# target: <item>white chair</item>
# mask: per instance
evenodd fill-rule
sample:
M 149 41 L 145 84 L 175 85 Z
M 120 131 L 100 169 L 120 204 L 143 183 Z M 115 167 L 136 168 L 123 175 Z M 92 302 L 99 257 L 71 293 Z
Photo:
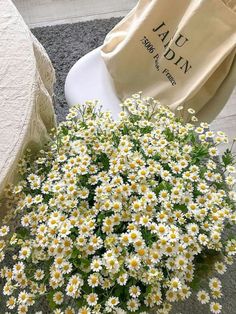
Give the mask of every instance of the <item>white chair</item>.
M 101 56 L 100 47 L 92 51 L 83 57 L 78 61 L 75 64 L 68 73 L 65 84 L 65 95 L 68 105 L 72 106 L 79 103 L 83 103 L 87 100 L 91 100 L 98 99 L 104 111 L 110 111 L 114 119 L 118 119 L 118 115 L 121 110 L 120 104 L 121 102 L 116 95 L 116 94 L 111 77 L 107 69 L 104 61 Z

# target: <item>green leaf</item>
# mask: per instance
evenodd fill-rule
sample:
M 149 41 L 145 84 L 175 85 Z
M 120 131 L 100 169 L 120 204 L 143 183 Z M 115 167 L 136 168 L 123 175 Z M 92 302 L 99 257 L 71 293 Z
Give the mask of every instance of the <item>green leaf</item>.
M 17 232 L 18 237 L 24 239 L 30 236 L 30 231 L 27 229 L 23 227 L 20 227 L 16 229 L 16 234 Z
M 199 163 L 202 159 L 206 158 L 209 154 L 208 150 L 208 146 L 206 146 L 201 144 L 197 144 L 194 148 L 192 152 L 192 158 L 194 162 Z
M 227 229 L 230 229 L 234 226 L 232 224 L 228 223 L 225 225 L 226 230 Z
M 80 259 L 81 263 L 84 267 L 88 267 L 90 265 L 90 261 L 87 259 Z
M 165 135 L 167 140 L 170 142 L 170 141 L 174 141 L 175 137 L 171 130 L 168 128 L 166 128 L 164 132 Z
M 82 298 L 77 301 L 78 307 L 80 310 L 81 306 L 82 308 L 85 302 Z
M 62 131 L 63 135 L 68 135 L 69 131 L 67 127 L 63 126 L 62 127 Z
M 223 163 L 226 168 L 229 165 L 233 164 L 234 160 L 234 157 L 232 153 L 229 149 L 225 149 L 227 150 L 223 153 L 222 158 Z
M 145 305 L 141 305 L 141 306 L 137 312 L 137 313 L 148 312 L 146 311 L 150 310 L 150 308 L 148 309 Z
M 78 258 L 77 257 L 80 252 L 77 248 L 73 248 L 73 249 L 71 256 L 72 259 Z
M 152 292 L 152 286 L 150 284 L 148 287 L 147 285 L 146 293 L 148 294 Z
M 97 222 L 100 223 L 102 222 L 105 217 L 105 215 L 102 211 L 98 216 L 97 218 Z
M 129 128 L 125 125 L 124 125 L 122 133 L 124 134 L 122 135 L 127 135 L 129 132 Z
M 191 144 L 195 144 L 197 141 L 197 135 L 193 132 L 192 132 L 188 134 L 187 139 L 187 140 L 191 142 Z
M 230 233 L 227 238 L 227 240 L 236 240 L 236 234 Z
M 188 210 L 186 205 L 182 204 L 176 204 L 175 206 L 174 204 L 174 209 L 177 210 L 179 210 L 183 212 L 187 212 Z
M 104 153 L 102 153 L 99 157 L 98 155 L 97 162 L 101 162 L 103 165 L 105 171 L 109 170 L 110 164 L 109 165 L 109 160 L 108 156 Z
M 118 287 L 113 293 L 113 295 L 117 296 L 115 297 L 120 297 L 122 294 L 124 290 L 123 287 Z
M 165 190 L 166 190 L 170 191 L 171 189 L 171 184 L 167 183 L 169 182 L 162 181 L 154 190 L 154 192 L 157 194 L 155 195 L 159 195 L 160 191 Z
M 206 263 L 202 264 L 199 268 L 200 274 L 204 275 L 202 274 L 207 273 L 210 271 L 210 266 L 207 264 Z
M 153 129 L 153 127 L 149 126 L 146 127 L 141 129 L 141 134 L 145 134 L 150 133 Z
M 50 308 L 52 311 L 56 309 L 57 306 L 55 302 L 53 301 L 54 291 L 50 291 L 47 296 L 47 298 L 48 304 Z
M 194 291 L 198 290 L 200 287 L 200 283 L 201 279 L 200 278 L 196 276 L 193 280 L 189 285 Z

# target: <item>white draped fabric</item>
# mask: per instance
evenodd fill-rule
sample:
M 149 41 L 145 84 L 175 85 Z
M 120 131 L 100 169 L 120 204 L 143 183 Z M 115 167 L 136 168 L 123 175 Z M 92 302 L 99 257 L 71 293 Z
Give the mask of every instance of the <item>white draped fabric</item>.
M 27 148 L 39 149 L 48 139 L 48 133 L 51 128 L 55 126 L 55 117 L 52 102 L 53 86 L 55 79 L 55 75 L 54 70 L 45 50 L 29 30 L 23 19 L 13 4 L 10 0 L 0 0 L 0 197 L 6 185 L 15 181 L 17 164 L 19 159 Z M 0 217 L 3 210 L 0 205 Z

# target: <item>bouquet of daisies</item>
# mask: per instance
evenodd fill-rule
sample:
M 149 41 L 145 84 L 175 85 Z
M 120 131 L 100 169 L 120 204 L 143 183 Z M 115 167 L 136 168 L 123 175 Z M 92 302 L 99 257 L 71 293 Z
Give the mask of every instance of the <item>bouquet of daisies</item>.
M 48 149 L 41 152 L 39 158 L 33 162 L 28 154 L 20 164 L 20 172 L 23 178 L 19 185 L 7 190 L 9 205 L 16 204 L 12 216 L 21 222 L 12 232 L 6 220 L 0 229 L 0 251 L 2 291 L 7 313 L 32 313 L 43 302 L 49 304 L 46 313 L 64 314 L 145 313 L 170 313 L 172 302 L 187 299 L 205 271 L 213 267 L 223 274 L 228 264 L 232 263 L 232 257 L 236 252 L 236 241 L 232 238 L 222 237 L 224 230 L 231 227 L 236 221 L 235 204 L 235 193 L 231 191 L 235 181 L 233 174 L 235 170 L 231 150 L 227 150 L 221 159 L 217 157 L 217 146 L 228 141 L 224 132 L 213 133 L 205 122 L 197 126 L 184 122 L 185 112 L 180 110 L 176 115 L 153 99 L 137 94 L 124 101 L 119 121 L 114 121 L 109 113 L 99 110 L 96 103 L 90 102 L 72 108 L 65 122 L 60 124 Z M 220 313 L 221 305 L 217 300 L 221 295 L 221 283 L 217 276 L 210 279 L 210 292 L 202 290 L 198 292 L 198 299 L 203 303 L 209 303 L 212 313 Z M 190 109 L 188 115 L 195 113 Z M 197 119 L 192 115 L 192 122 Z

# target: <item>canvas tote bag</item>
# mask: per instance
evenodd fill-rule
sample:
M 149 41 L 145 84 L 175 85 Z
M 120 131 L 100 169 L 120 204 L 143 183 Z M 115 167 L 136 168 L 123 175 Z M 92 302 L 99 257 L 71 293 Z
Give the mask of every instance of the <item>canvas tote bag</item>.
M 225 104 L 235 85 L 236 77 L 235 65 L 236 39 L 236 0 L 140 0 L 136 6 L 106 37 L 101 50 L 101 54 L 112 77 L 117 94 L 121 100 L 141 90 L 144 95 L 153 97 L 174 111 L 179 105 L 194 108 L 205 121 L 210 121 L 215 117 Z

